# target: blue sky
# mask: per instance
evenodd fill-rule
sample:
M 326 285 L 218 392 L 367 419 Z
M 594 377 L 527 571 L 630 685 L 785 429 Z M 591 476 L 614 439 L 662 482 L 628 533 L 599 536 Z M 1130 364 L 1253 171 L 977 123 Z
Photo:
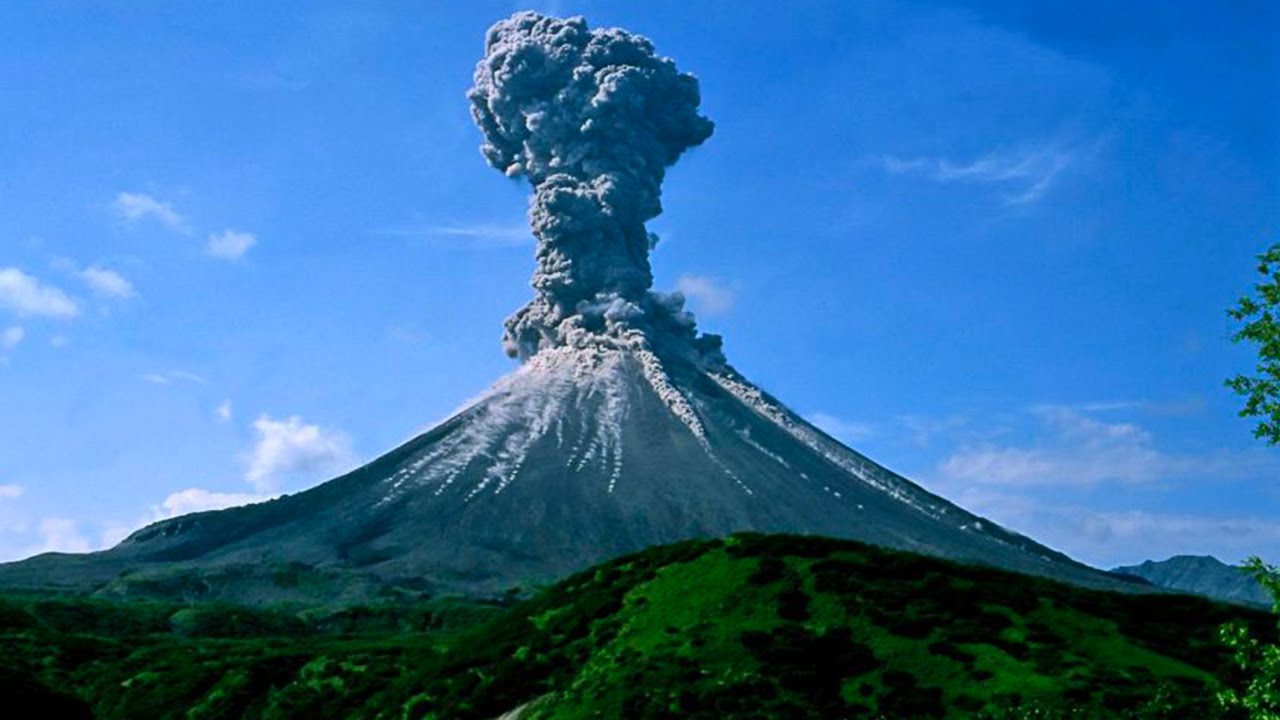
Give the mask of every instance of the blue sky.
M 1280 451 L 1260 446 L 1221 381 L 1252 366 L 1248 349 L 1231 346 L 1225 308 L 1252 283 L 1253 256 L 1280 237 L 1278 10 L 1270 3 L 829 2 L 778 3 L 569 1 L 524 5 L 501 2 L 270 3 L 270 10 L 214 3 L 20 2 L 0 5 L 0 82 L 6 105 L 0 164 L 0 558 L 101 547 L 156 517 L 303 489 L 390 448 L 449 413 L 513 366 L 500 352 L 501 319 L 528 299 L 533 246 L 524 228 L 525 190 L 484 165 L 464 97 L 489 24 L 524 6 L 640 31 L 702 80 L 705 112 L 717 122 L 716 134 L 669 172 L 654 264 L 659 286 L 686 290 L 704 328 L 725 334 L 729 359 L 750 378 L 874 459 L 965 505 L 1087 561 L 1105 565 L 1190 552 L 1234 561 L 1255 552 L 1280 560 Z

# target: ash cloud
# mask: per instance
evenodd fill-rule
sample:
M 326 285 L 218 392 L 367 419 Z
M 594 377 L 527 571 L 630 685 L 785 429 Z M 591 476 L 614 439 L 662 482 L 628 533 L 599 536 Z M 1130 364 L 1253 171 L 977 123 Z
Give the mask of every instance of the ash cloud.
M 661 214 L 661 186 L 666 170 L 686 151 L 710 137 L 714 124 L 699 113 L 700 93 L 696 77 L 679 71 L 671 59 L 657 55 L 650 40 L 618 28 L 591 29 L 582 17 L 559 19 L 524 11 L 495 24 L 488 32 L 485 57 L 478 63 L 469 96 L 474 120 L 485 135 L 482 152 L 490 165 L 512 178 L 526 178 L 534 188 L 528 216 L 537 242 L 537 268 L 531 282 L 537 297 L 506 320 L 504 347 L 509 355 L 525 360 L 544 348 L 595 344 L 675 350 L 702 363 L 723 364 L 718 336 L 699 335 L 681 294 L 653 292 L 649 255 L 657 238 L 646 231 L 645 222 Z

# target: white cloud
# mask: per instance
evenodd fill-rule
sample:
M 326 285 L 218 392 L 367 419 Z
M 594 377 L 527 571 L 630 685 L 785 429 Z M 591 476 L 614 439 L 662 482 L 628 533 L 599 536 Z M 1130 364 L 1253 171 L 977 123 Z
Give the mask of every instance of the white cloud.
M 1280 546 L 1280 522 L 1257 517 L 1154 513 L 1142 511 L 1121 511 L 1117 512 L 1087 512 L 1076 520 L 1082 546 L 1099 548 L 1083 551 L 1094 555 L 1102 549 L 1140 555 L 1144 559 L 1160 559 L 1179 554 L 1211 554 L 1226 562 L 1235 564 L 1256 553 L 1274 553 Z
M 246 480 L 260 492 L 272 490 L 282 479 L 292 476 L 312 476 L 325 473 L 336 473 L 350 468 L 354 460 L 349 438 L 343 433 L 304 423 L 298 416 L 292 416 L 283 420 L 275 420 L 263 414 L 253 423 L 259 439 L 248 457 Z
M 211 234 L 208 239 L 207 252 L 214 257 L 227 260 L 240 260 L 257 242 L 257 238 L 250 233 L 227 229 L 219 233 Z
M 1011 205 L 1030 204 L 1042 198 L 1058 176 L 1076 160 L 1076 152 L 1061 149 L 1053 144 L 1039 147 L 994 151 L 969 162 L 956 162 L 944 157 L 921 157 L 903 159 L 890 155 L 882 157 L 883 168 L 893 175 L 912 175 L 943 183 L 963 182 L 993 184 L 1009 189 L 1010 193 L 1004 196 L 1005 203 Z
M 722 314 L 729 311 L 735 303 L 736 295 L 731 289 L 725 287 L 717 280 L 709 277 L 692 275 L 681 275 L 676 282 L 676 290 L 695 303 L 699 312 L 705 315 L 712 316 Z
M 10 541 L 8 536 L 15 534 L 20 535 L 28 532 L 31 528 L 30 518 L 19 501 L 26 490 L 20 486 L 13 485 L 0 486 L 4 490 L 4 494 L 0 494 L 0 563 L 16 558 L 24 548 Z
M 80 311 L 75 302 L 59 289 L 43 284 L 33 277 L 14 267 L 0 268 L 0 309 L 8 310 L 21 317 L 32 316 L 63 318 L 75 317 Z
M 49 343 L 53 348 L 63 348 L 69 345 L 70 343 L 69 339 L 62 335 L 56 335 L 50 338 Z
M 1280 520 L 1254 516 L 1151 512 L 1143 510 L 1096 510 L 1074 503 L 1053 502 L 990 488 L 970 488 L 944 494 L 961 506 L 1082 561 L 1104 568 L 1125 564 L 1135 564 L 1148 559 L 1161 560 L 1177 554 L 1212 555 L 1225 562 L 1236 563 L 1253 554 L 1261 554 L 1273 560 L 1280 560 Z
M 129 281 L 116 271 L 96 266 L 92 266 L 80 271 L 78 275 L 92 291 L 102 296 L 123 299 L 132 297 L 136 294 L 133 286 Z
M 117 525 L 95 522 L 60 516 L 33 517 L 19 500 L 25 495 L 25 488 L 16 484 L 0 484 L 0 562 L 13 561 L 47 552 L 82 553 L 94 551 L 109 546 L 119 539 L 116 535 Z M 96 526 L 94 533 L 100 536 L 91 538 L 85 526 Z
M 1205 480 L 1220 483 L 1274 476 L 1280 467 L 1264 450 L 1218 451 L 1196 454 L 1163 450 L 1149 429 L 1113 416 L 1126 411 L 1166 416 L 1172 405 L 1147 402 L 1095 402 L 1070 405 L 1037 405 L 1013 417 L 1031 421 L 1032 440 L 994 445 L 989 439 L 954 453 L 940 462 L 932 476 L 920 479 L 929 489 L 967 509 L 1086 562 L 1105 568 L 1178 554 L 1212 554 L 1227 562 L 1236 562 L 1251 553 L 1270 555 L 1280 561 L 1280 518 L 1263 505 L 1230 514 L 1199 512 L 1195 505 L 1170 506 L 1168 488 L 1185 484 L 1190 492 L 1206 492 Z
M 163 385 L 171 385 L 178 382 L 189 382 L 202 385 L 207 384 L 207 380 L 202 375 L 187 371 L 178 370 L 155 373 L 142 374 L 141 379 L 152 384 Z
M 174 231 L 188 233 L 190 229 L 186 218 L 177 212 L 169 203 L 161 201 L 150 195 L 142 193 L 121 192 L 116 197 L 113 207 L 118 216 L 130 223 L 135 223 L 148 218 L 154 219 Z
M 481 224 L 466 226 L 438 226 L 427 229 L 426 234 L 458 238 L 491 243 L 503 246 L 516 246 L 533 244 L 534 240 L 531 229 L 524 223 L 507 225 Z
M 270 500 L 278 496 L 273 494 L 247 493 L 228 493 L 211 491 L 199 488 L 189 488 L 169 495 L 158 505 L 153 507 L 151 521 L 157 521 L 191 513 L 213 510 L 218 510 Z
M 449 248 L 476 250 L 501 249 L 528 246 L 534 244 L 535 240 L 529 227 L 525 222 L 507 224 L 487 223 L 440 225 L 381 230 L 376 234 L 424 239 L 433 245 Z
M 939 440 L 952 439 L 959 435 L 972 434 L 971 421 L 967 416 L 955 414 L 943 417 L 932 417 L 916 415 L 900 415 L 895 420 L 905 431 L 904 437 L 909 438 L 912 444 L 922 448 L 929 447 Z
M 398 324 L 388 328 L 388 335 L 396 341 L 411 345 L 419 345 L 425 343 L 430 339 L 430 335 L 426 332 L 412 325 Z
M 25 337 L 25 331 L 23 327 L 19 326 L 13 326 L 4 330 L 0 335 L 0 350 L 8 351 L 13 349 L 22 342 Z
M 1075 408 L 1062 406 L 1037 406 L 1033 411 L 1044 431 L 1039 443 L 1023 446 L 987 446 L 963 449 L 943 461 L 938 469 L 946 479 L 989 485 L 1024 486 L 1090 486 L 1108 482 L 1141 484 L 1195 475 L 1223 478 L 1238 478 L 1268 467 L 1274 468 L 1265 457 L 1256 453 L 1218 453 L 1202 456 L 1170 454 L 1156 448 L 1151 434 L 1140 426 L 1125 422 L 1105 422 L 1092 418 Z
M 874 427 L 868 423 L 854 422 L 845 420 L 836 416 L 821 412 L 816 412 L 808 415 L 807 420 L 831 436 L 846 443 L 855 442 L 874 435 L 875 431 Z
M 129 535 L 138 528 L 129 525 L 114 523 L 103 527 L 99 537 L 99 543 L 98 547 L 101 549 L 111 548 L 117 545 Z
M 88 539 L 82 534 L 78 522 L 67 518 L 49 517 L 41 520 L 38 527 L 41 538 L 39 546 L 29 554 L 47 552 L 85 553 L 95 549 Z
M 218 510 L 271 500 L 279 495 L 254 493 L 227 493 L 195 488 L 189 488 L 171 494 L 132 523 L 115 521 L 96 524 L 99 528 L 96 543 L 90 540 L 79 521 L 66 518 L 44 518 L 32 529 L 20 522 L 0 529 L 12 532 L 24 532 L 33 529 L 39 532 L 40 540 L 34 545 L 7 553 L 0 549 L 0 558 L 9 559 L 23 558 L 49 551 L 82 553 L 113 547 L 137 530 L 155 522 L 202 511 Z M 3 489 L 7 486 L 0 486 L 0 499 L 4 498 Z
M 233 407 L 230 400 L 225 400 L 215 408 L 215 415 L 219 422 L 226 423 L 231 421 L 233 417 Z

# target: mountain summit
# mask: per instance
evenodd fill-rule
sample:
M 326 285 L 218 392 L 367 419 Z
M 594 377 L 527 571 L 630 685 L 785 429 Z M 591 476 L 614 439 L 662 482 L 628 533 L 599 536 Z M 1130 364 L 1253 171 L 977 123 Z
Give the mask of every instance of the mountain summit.
M 1138 565 L 1113 568 L 1111 572 L 1139 577 L 1157 586 L 1179 592 L 1197 594 L 1227 602 L 1270 608 L 1274 602 L 1269 593 L 1246 571 L 1240 567 L 1228 565 L 1211 556 L 1177 555 L 1162 561 L 1147 560 Z
M 84 591 L 189 593 L 261 600 L 307 595 L 307 583 L 323 576 L 354 596 L 378 585 L 481 595 L 560 577 L 606 558 L 662 543 L 747 530 L 829 535 L 980 563 L 1094 587 L 1124 589 L 1144 586 L 1088 567 L 937 497 L 829 437 L 747 380 L 725 360 L 719 337 L 699 333 L 681 294 L 654 292 L 648 257 L 657 240 L 644 225 L 659 213 L 664 169 L 712 134 L 713 124 L 699 113 L 699 84 L 640 36 L 618 29 L 590 29 L 581 18 L 561 20 L 524 11 L 492 27 L 469 96 L 488 162 L 509 177 L 528 179 L 533 190 L 529 214 L 537 245 L 533 300 L 507 320 L 504 347 L 522 365 L 453 417 L 367 466 L 310 490 L 262 504 L 174 518 L 140 529 L 112 550 L 83 556 L 47 555 L 0 568 L 0 586 L 53 586 Z

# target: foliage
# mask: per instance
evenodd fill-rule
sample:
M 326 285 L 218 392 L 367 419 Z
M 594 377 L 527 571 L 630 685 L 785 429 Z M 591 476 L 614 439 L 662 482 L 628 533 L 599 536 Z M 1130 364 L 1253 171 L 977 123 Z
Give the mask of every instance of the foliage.
M 489 719 L 524 705 L 526 719 L 587 717 L 792 718 L 985 718 L 989 720 L 1240 718 L 1241 710 L 1215 706 L 1215 692 L 1248 689 L 1232 682 L 1232 656 L 1217 640 L 1216 627 L 1231 620 L 1260 638 L 1271 638 L 1273 617 L 1192 597 L 1118 595 L 849 542 L 812 537 L 741 535 L 722 541 L 694 541 L 653 549 L 591 568 L 506 609 L 454 599 L 393 606 L 358 606 L 339 611 L 252 610 L 228 605 L 141 603 L 35 596 L 0 598 L 0 694 L 8 677 L 50 708 L 47 717 L 150 718 L 376 718 Z
M 1229 623 L 1221 628 L 1221 640 L 1235 651 L 1233 661 L 1244 677 L 1243 689 L 1225 688 L 1218 693 L 1219 700 L 1227 707 L 1245 708 L 1252 720 L 1280 720 L 1280 645 L 1261 641 L 1252 635 L 1247 628 L 1237 623 Z M 1280 613 L 1280 569 L 1267 564 L 1255 555 L 1242 566 L 1273 596 L 1275 612 Z
M 1263 281 L 1255 285 L 1253 294 L 1244 296 L 1228 312 L 1229 316 L 1242 325 L 1232 336 L 1233 341 L 1250 343 L 1257 346 L 1258 362 L 1253 376 L 1238 375 L 1226 381 L 1227 386 L 1245 398 L 1245 405 L 1239 413 L 1241 417 L 1255 417 L 1259 419 L 1254 432 L 1255 436 L 1273 445 L 1280 443 L 1280 243 L 1258 256 L 1257 270 Z
M 1244 325 L 1231 337 L 1234 342 L 1248 342 L 1257 345 L 1258 361 L 1254 376 L 1238 375 L 1226 381 L 1227 386 L 1246 399 L 1240 416 L 1260 418 L 1253 435 L 1272 445 L 1280 443 L 1280 300 L 1280 243 L 1258 256 L 1257 271 L 1263 280 L 1254 286 L 1254 295 L 1242 297 L 1228 312 L 1231 318 Z M 1222 642 L 1234 650 L 1233 661 L 1240 676 L 1239 687 L 1225 687 L 1216 696 L 1224 707 L 1246 710 L 1252 720 L 1280 720 L 1280 644 L 1260 638 L 1240 623 L 1228 623 L 1219 630 Z M 1273 610 L 1280 615 L 1280 570 L 1255 556 L 1250 558 L 1243 566 L 1273 598 Z

